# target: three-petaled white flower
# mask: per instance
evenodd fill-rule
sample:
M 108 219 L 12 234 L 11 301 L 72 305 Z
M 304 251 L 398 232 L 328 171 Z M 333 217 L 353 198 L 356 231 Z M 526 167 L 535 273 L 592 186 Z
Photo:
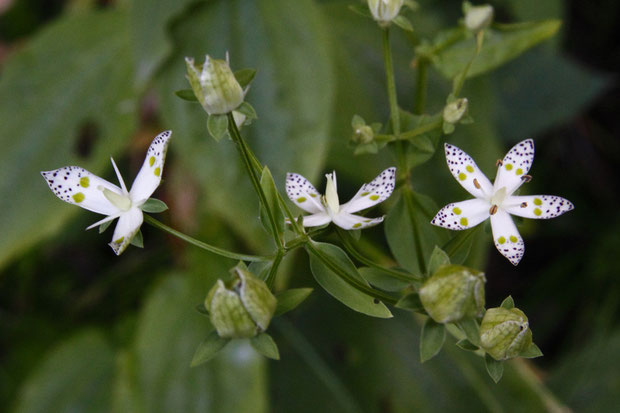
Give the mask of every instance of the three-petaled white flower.
M 133 183 L 129 192 L 112 157 L 111 161 L 121 186 L 121 188 L 77 166 L 68 166 L 56 170 L 40 172 L 56 196 L 62 200 L 100 214 L 108 216 L 86 228 L 90 229 L 115 219 L 119 218 L 110 245 L 116 254 L 120 255 L 128 246 L 143 222 L 143 214 L 141 207 L 160 184 L 162 172 L 171 131 L 165 131 L 155 137 L 148 149 L 144 163 Z
M 303 218 L 303 225 L 307 227 L 321 226 L 332 221 L 341 228 L 348 230 L 366 228 L 378 224 L 383 221 L 384 217 L 372 218 L 363 217 L 354 213 L 371 207 L 387 199 L 394 190 L 395 182 L 395 167 L 387 168 L 371 182 L 363 185 L 353 198 L 349 202 L 340 205 L 337 190 L 336 173 L 326 174 L 327 182 L 324 196 L 320 195 L 314 187 L 303 176 L 293 173 L 288 173 L 286 179 L 286 191 L 289 198 L 300 208 L 312 214 Z
M 525 182 L 531 179 L 528 173 L 534 157 L 534 140 L 528 139 L 515 145 L 498 164 L 497 176 L 493 185 L 481 171 L 471 157 L 460 149 L 450 144 L 445 144 L 445 151 L 448 167 L 455 178 L 475 199 L 449 204 L 440 210 L 430 223 L 452 230 L 463 230 L 475 226 L 490 217 L 494 243 L 499 252 L 503 255 L 515 266 L 519 263 L 524 253 L 524 243 L 512 219 L 510 214 L 527 218 L 542 219 L 554 218 L 574 208 L 572 203 L 561 197 L 546 195 L 514 196 L 514 192 Z

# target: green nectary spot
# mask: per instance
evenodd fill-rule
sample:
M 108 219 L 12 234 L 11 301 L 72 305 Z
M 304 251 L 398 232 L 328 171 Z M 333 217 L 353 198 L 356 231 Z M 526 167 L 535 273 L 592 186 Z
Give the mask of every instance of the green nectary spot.
M 460 220 L 460 224 L 463 226 L 468 226 L 468 219 L 466 217 L 462 217 Z
M 374 201 L 378 200 L 379 199 L 379 195 L 371 195 L 369 198 Z
M 87 188 L 89 185 L 89 178 L 87 177 L 81 177 L 80 180 L 80 186 Z
M 152 155 L 149 159 L 149 165 L 152 167 L 155 161 L 155 157 L 153 156 Z
M 85 195 L 82 193 L 81 192 L 74 194 L 72 197 L 75 202 L 78 203 L 82 202 L 85 198 Z
M 510 236 L 510 240 L 512 243 L 516 243 L 518 240 L 518 238 L 516 236 L 512 235 Z
M 540 216 L 542 213 L 541 209 L 537 208 L 534 209 L 534 213 L 536 216 Z
M 456 207 L 454 208 L 453 209 L 453 213 L 457 215 L 460 215 L 462 211 L 460 208 Z
M 523 174 L 523 170 L 520 168 L 519 167 L 516 171 L 516 175 L 521 175 Z
M 121 237 L 113 242 L 117 243 L 115 244 L 120 244 L 124 241 L 124 237 Z
M 534 200 L 534 204 L 538 206 L 542 205 L 542 200 L 539 198 L 535 198 Z
M 505 164 L 505 169 L 509 171 L 512 170 L 513 166 L 512 164 Z
M 362 226 L 362 224 L 358 222 L 359 223 L 355 223 L 353 226 L 353 228 L 358 228 Z
M 159 167 L 155 168 L 154 172 L 155 176 L 160 176 L 161 170 L 161 169 L 162 168 Z
M 317 197 L 316 196 L 316 194 L 312 193 L 309 195 L 313 198 Z
M 466 168 L 467 171 L 471 173 L 475 172 L 474 171 L 474 170 L 473 166 L 469 165 Z
M 458 176 L 459 180 L 463 181 L 464 180 L 468 177 L 467 176 L 465 173 L 461 172 Z
M 364 192 L 360 195 L 362 196 L 366 196 L 370 193 L 368 192 Z
M 306 198 L 304 197 L 301 197 L 297 198 L 297 201 L 298 203 L 302 203 L 306 201 Z
M 500 245 L 505 243 L 506 241 L 505 237 L 501 236 L 500 236 L 497 241 Z

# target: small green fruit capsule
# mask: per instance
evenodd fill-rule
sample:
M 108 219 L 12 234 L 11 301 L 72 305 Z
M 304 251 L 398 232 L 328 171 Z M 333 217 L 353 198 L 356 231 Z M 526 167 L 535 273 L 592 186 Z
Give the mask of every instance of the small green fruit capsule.
M 496 360 L 505 360 L 516 357 L 523 351 L 529 348 L 532 343 L 532 335 L 526 315 L 520 310 L 516 308 L 508 309 L 501 307 L 487 310 L 481 323 L 480 330 L 480 337 L 481 347 Z
M 355 143 L 364 144 L 372 142 L 374 138 L 374 131 L 369 125 L 364 125 L 354 128 L 354 132 L 351 140 Z
M 266 330 L 274 313 L 276 306 L 276 299 L 264 282 L 246 270 L 236 267 L 233 272 L 233 280 L 226 284 L 222 280 L 218 280 L 205 299 L 205 307 L 209 311 L 211 322 L 217 330 L 219 336 L 223 338 L 250 338 Z
M 431 318 L 438 323 L 448 323 L 460 320 L 465 317 L 480 316 L 484 310 L 485 301 L 484 294 L 484 284 L 486 280 L 483 273 L 469 268 L 457 265 L 444 265 L 437 270 L 424 284 L 419 291 L 419 297 L 425 309 Z
M 187 76 L 195 95 L 207 113 L 211 115 L 226 114 L 240 106 L 244 99 L 245 94 L 230 68 L 228 61 L 228 55 L 226 60 L 216 60 L 207 55 L 204 63 L 202 67 L 195 65 L 193 58 L 185 58 L 188 74 Z
M 475 33 L 477 33 L 489 26 L 493 20 L 494 10 L 491 5 L 472 6 L 471 4 L 466 2 L 463 7 L 465 15 L 465 25 L 467 29 Z
M 380 25 L 384 27 L 389 25 L 392 20 L 397 17 L 404 2 L 404 0 L 368 0 L 368 4 L 369 8 L 374 20 L 376 20 Z
M 461 98 L 453 101 L 445 106 L 443 112 L 443 120 L 448 123 L 453 124 L 458 123 L 465 114 L 467 110 L 468 106 L 468 100 L 465 98 Z

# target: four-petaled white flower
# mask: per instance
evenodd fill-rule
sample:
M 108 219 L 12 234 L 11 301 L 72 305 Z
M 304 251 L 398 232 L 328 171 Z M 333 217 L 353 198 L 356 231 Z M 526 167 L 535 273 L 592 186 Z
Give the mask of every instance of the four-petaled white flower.
M 77 166 L 69 166 L 54 170 L 41 172 L 49 186 L 56 196 L 62 200 L 100 214 L 108 216 L 86 228 L 90 229 L 115 219 L 119 218 L 110 245 L 116 254 L 120 255 L 128 246 L 143 222 L 142 206 L 160 184 L 162 172 L 171 131 L 165 131 L 155 137 L 148 149 L 144 163 L 133 183 L 130 191 L 128 191 L 113 159 L 111 161 L 121 186 L 121 188 Z
M 312 214 L 303 218 L 303 226 L 312 227 L 324 225 L 332 221 L 341 228 L 349 230 L 366 228 L 378 224 L 383 221 L 384 217 L 368 218 L 353 213 L 366 209 L 386 200 L 394 190 L 396 168 L 392 167 L 385 170 L 371 182 L 363 185 L 353 198 L 347 203 L 340 205 L 337 190 L 336 173 L 326 174 L 327 181 L 325 195 L 321 196 L 313 186 L 303 176 L 293 173 L 288 173 L 286 179 L 286 191 L 289 198 L 300 208 Z
M 477 225 L 490 217 L 494 243 L 499 252 L 503 255 L 515 266 L 519 263 L 524 253 L 524 243 L 512 219 L 510 214 L 527 218 L 544 219 L 554 218 L 574 208 L 572 203 L 561 197 L 546 195 L 514 196 L 514 192 L 525 182 L 531 179 L 528 173 L 534 157 L 534 142 L 529 138 L 515 145 L 498 164 L 497 176 L 493 185 L 481 171 L 471 157 L 460 149 L 450 144 L 445 144 L 445 150 L 448 167 L 455 178 L 475 199 L 449 204 L 440 210 L 430 223 L 452 230 L 464 230 Z

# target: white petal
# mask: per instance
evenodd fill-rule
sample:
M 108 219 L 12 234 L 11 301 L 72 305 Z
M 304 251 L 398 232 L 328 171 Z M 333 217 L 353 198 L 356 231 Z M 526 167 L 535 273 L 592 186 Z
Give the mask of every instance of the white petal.
M 103 189 L 107 189 L 118 194 L 122 194 L 121 188 L 93 174 L 82 168 L 75 166 L 67 166 L 56 170 L 40 172 L 55 195 L 62 200 L 100 214 L 109 215 L 114 215 L 122 212 L 106 198 L 103 193 Z
M 498 168 L 493 189 L 497 190 L 505 186 L 507 195 L 511 195 L 524 181 L 522 177 L 529 172 L 534 158 L 534 144 L 532 139 L 527 139 L 513 146 L 503 159 L 502 163 Z
M 321 196 L 308 180 L 299 174 L 293 173 L 287 173 L 286 182 L 286 192 L 290 200 L 301 209 L 311 213 L 325 212 L 325 209 L 321 203 Z
M 453 230 L 464 230 L 475 226 L 490 217 L 489 211 L 491 206 L 489 202 L 479 199 L 472 199 L 470 200 L 448 204 L 438 212 L 431 222 L 433 224 L 445 228 Z
M 171 135 L 171 131 L 165 131 L 156 136 L 149 147 L 142 167 L 132 185 L 130 192 L 130 197 L 134 203 L 139 203 L 148 199 L 159 185 L 161 180 L 166 153 Z
M 373 206 L 384 201 L 390 196 L 394 189 L 395 185 L 395 167 L 391 167 L 386 169 L 374 179 L 370 183 L 364 184 L 351 200 L 340 207 L 341 211 L 349 213 L 353 213 Z
M 313 227 L 325 225 L 331 221 L 330 217 L 327 213 L 323 212 L 319 212 L 314 214 L 303 217 L 303 223 L 304 227 Z
M 376 225 L 380 223 L 384 220 L 384 217 L 373 218 L 369 218 L 365 217 L 344 212 L 340 212 L 340 213 L 333 217 L 333 222 L 340 227 L 347 230 L 357 229 L 361 229 Z
M 129 245 L 132 239 L 139 229 L 143 221 L 143 213 L 138 207 L 133 207 L 120 216 L 118 221 L 112 238 L 112 242 L 109 244 L 117 255 L 120 255 Z
M 527 218 L 540 219 L 547 219 L 556 217 L 574 208 L 573 204 L 569 201 L 561 197 L 546 195 L 535 195 L 531 196 L 514 196 L 507 198 L 502 207 L 510 214 Z
M 493 191 L 493 187 L 489 180 L 480 170 L 472 158 L 462 150 L 455 146 L 446 143 L 445 146 L 446 161 L 451 172 L 455 179 L 471 194 L 477 198 L 484 198 L 490 196 Z
M 512 219 L 508 213 L 500 209 L 493 215 L 491 215 L 491 223 L 494 242 L 497 250 L 509 260 L 513 265 L 517 265 L 520 261 L 524 253 L 524 243 Z

